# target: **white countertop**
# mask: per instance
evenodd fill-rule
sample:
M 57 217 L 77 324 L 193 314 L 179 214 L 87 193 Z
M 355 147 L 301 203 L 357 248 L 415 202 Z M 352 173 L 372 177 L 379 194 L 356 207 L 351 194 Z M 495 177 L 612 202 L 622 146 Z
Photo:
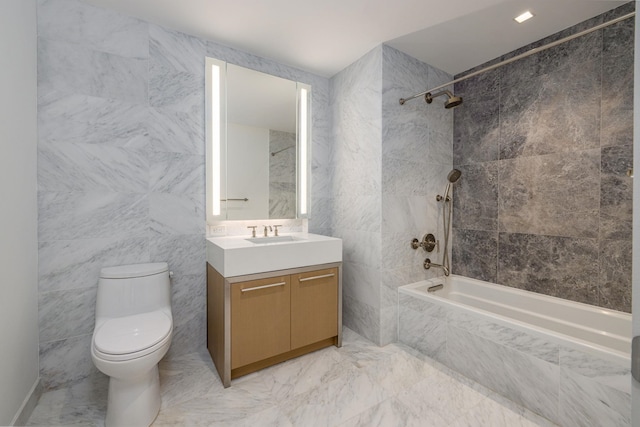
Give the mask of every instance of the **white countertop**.
M 225 277 L 231 277 L 300 267 L 338 262 L 342 262 L 342 239 L 308 233 L 288 233 L 281 236 L 291 236 L 294 240 L 290 241 L 267 243 L 254 243 L 248 240 L 249 236 L 237 236 L 211 237 L 207 239 L 207 262 L 221 274 Z

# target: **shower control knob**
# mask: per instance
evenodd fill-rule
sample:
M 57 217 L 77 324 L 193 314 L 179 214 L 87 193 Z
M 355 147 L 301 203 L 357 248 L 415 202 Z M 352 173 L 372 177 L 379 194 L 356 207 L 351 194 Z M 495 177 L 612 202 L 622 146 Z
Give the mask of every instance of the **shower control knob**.
M 420 246 L 420 242 L 417 238 L 413 238 L 415 239 L 412 239 L 411 244 L 412 249 L 418 249 Z
M 423 238 L 421 245 L 425 251 L 430 252 L 432 252 L 436 246 L 436 241 L 435 236 L 431 233 L 427 233 Z

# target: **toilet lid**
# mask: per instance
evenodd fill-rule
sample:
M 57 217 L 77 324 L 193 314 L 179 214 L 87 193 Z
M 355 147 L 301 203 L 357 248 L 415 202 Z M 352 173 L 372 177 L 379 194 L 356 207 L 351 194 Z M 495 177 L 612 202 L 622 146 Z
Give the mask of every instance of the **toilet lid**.
M 165 313 L 161 311 L 152 312 L 116 318 L 107 320 L 96 332 L 94 340 L 95 345 L 98 350 L 103 353 L 120 355 L 137 352 L 153 346 L 164 338 L 171 332 L 172 322 L 171 318 Z

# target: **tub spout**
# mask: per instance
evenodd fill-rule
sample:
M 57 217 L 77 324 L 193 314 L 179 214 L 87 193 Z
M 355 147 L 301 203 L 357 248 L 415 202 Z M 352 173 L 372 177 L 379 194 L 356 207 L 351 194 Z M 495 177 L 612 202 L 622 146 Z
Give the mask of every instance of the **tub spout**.
M 449 276 L 450 274 L 449 268 L 441 264 L 434 263 L 433 264 L 429 258 L 426 258 L 423 264 L 424 269 L 429 269 L 432 267 L 437 267 L 442 268 L 445 275 L 445 276 Z

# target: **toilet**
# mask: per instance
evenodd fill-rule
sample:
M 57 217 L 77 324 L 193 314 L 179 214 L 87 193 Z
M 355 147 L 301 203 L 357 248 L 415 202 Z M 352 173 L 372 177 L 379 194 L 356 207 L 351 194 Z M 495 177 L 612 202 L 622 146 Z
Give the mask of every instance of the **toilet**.
M 105 425 L 109 427 L 128 426 L 149 426 L 158 414 L 161 402 L 159 383 L 158 363 L 167 352 L 171 343 L 173 327 L 170 296 L 170 275 L 167 262 L 117 266 L 104 268 L 100 272 L 96 304 L 96 318 L 91 349 L 92 360 L 97 368 L 109 377 L 108 401 Z

